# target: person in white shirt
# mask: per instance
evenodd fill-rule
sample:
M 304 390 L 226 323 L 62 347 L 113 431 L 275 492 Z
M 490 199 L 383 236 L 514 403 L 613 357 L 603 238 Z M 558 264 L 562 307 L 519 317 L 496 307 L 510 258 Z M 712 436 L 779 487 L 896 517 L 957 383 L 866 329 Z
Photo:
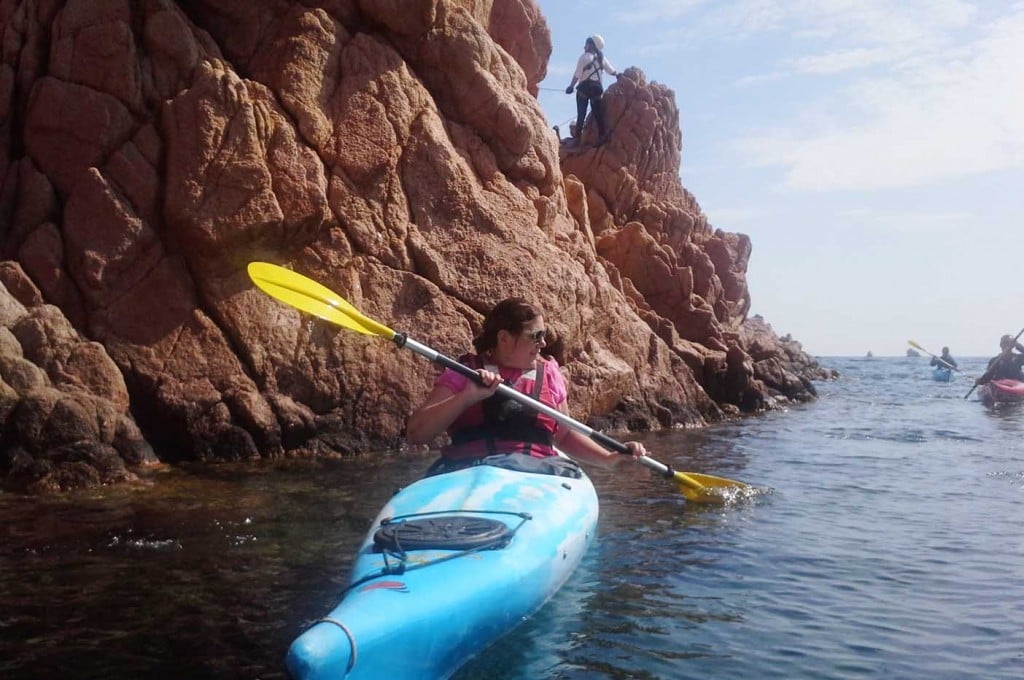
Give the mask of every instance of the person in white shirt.
M 586 39 L 584 51 L 579 59 L 571 82 L 565 91 L 570 95 L 576 88 L 577 114 L 576 126 L 572 131 L 573 140 L 578 143 L 581 137 L 587 111 L 588 103 L 598 127 L 598 145 L 607 141 L 608 135 L 602 109 L 603 88 L 601 78 L 602 70 L 616 77 L 620 74 L 603 55 L 604 41 L 600 35 L 594 34 Z

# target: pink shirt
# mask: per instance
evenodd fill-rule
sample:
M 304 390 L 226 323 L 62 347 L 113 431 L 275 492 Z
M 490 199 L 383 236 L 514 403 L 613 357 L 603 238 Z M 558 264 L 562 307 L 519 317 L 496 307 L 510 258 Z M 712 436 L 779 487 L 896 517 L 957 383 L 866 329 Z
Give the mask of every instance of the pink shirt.
M 556 403 L 548 405 L 557 408 L 567 400 L 567 388 L 556 360 L 548 358 L 544 363 L 544 380 Z M 467 385 L 468 379 L 460 374 L 446 368 L 435 381 L 434 385 L 444 387 L 455 393 L 460 391 Z M 499 373 L 503 380 L 508 380 L 515 382 L 525 371 L 518 369 L 500 367 Z

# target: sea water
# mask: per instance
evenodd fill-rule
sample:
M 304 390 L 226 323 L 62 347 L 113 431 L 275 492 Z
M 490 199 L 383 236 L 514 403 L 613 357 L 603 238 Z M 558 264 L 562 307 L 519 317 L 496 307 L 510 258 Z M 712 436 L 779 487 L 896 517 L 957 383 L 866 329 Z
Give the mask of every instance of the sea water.
M 926 358 L 824 359 L 821 363 L 842 373 L 838 381 L 816 383 L 820 398 L 813 403 L 691 431 L 652 433 L 642 437 L 654 457 L 681 470 L 719 475 L 775 490 L 739 505 L 719 507 L 689 505 L 671 482 L 634 467 L 619 471 L 591 470 L 602 503 L 598 537 L 577 573 L 541 611 L 456 675 L 457 680 L 563 678 L 1024 678 L 1024 446 L 1024 406 L 988 411 L 969 392 L 972 382 L 960 374 L 949 384 L 932 381 Z M 343 461 L 301 461 L 179 468 L 155 474 L 147 488 L 117 488 L 34 501 L 0 494 L 0 672 L 4 678 L 285 678 L 282 659 L 289 642 L 311 621 L 333 608 L 344 586 L 350 559 L 378 510 L 395 490 L 420 476 L 431 457 L 398 453 Z M 960 362 L 965 374 L 978 375 L 985 364 L 979 359 Z

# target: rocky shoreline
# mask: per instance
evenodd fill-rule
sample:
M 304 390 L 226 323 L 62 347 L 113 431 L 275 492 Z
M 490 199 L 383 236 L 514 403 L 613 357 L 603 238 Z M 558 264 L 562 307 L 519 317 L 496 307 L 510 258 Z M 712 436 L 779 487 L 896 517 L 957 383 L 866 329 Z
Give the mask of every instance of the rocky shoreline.
M 0 473 L 7 491 L 41 493 L 130 481 L 139 469 L 164 462 L 351 455 L 401 446 L 405 417 L 429 385 L 436 369 L 420 359 L 301 315 L 255 291 L 244 272 L 249 260 L 287 265 L 341 293 L 366 312 L 454 357 L 464 351 L 489 305 L 510 293 L 530 297 L 546 309 L 554 337 L 549 349 L 566 372 L 574 417 L 611 430 L 692 427 L 815 397 L 813 381 L 833 377 L 790 339 L 781 340 L 761 317 L 751 317 L 745 269 L 753 246 L 745 235 L 715 230 L 678 177 L 683 145 L 674 93 L 631 67 L 604 97 L 614 128 L 606 145 L 570 149 L 555 136 L 535 98 L 551 52 L 550 32 L 536 4 L 437 0 L 414 5 L 350 0 L 285 6 L 260 0 L 183 4 L 82 1 L 1 6 L 0 149 Z

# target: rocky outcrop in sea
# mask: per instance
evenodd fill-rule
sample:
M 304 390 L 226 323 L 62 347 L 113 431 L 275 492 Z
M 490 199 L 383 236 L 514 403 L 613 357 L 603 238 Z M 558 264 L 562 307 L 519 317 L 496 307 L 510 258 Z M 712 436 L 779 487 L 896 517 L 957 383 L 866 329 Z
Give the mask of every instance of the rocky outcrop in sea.
M 678 177 L 682 146 L 674 94 L 633 67 L 606 94 L 612 137 L 602 148 L 566 150 L 534 98 L 551 54 L 550 32 L 535 2 L 438 0 L 214 1 L 49 0 L 0 3 L 0 467 L 7 489 L 41 492 L 131 480 L 140 466 L 187 460 L 235 460 L 298 455 L 347 455 L 402 446 L 405 417 L 428 390 L 436 369 L 416 355 L 304 316 L 252 288 L 246 264 L 258 259 L 291 267 L 338 292 L 366 314 L 452 356 L 464 352 L 489 306 L 507 295 L 522 295 L 542 304 L 554 337 L 549 349 L 565 369 L 574 416 L 605 427 L 638 429 L 693 426 L 814 396 L 813 379 L 829 376 L 796 343 L 780 341 L 765 322 L 746 318 L 751 302 L 744 273 L 752 246 L 747 237 L 713 228 Z

